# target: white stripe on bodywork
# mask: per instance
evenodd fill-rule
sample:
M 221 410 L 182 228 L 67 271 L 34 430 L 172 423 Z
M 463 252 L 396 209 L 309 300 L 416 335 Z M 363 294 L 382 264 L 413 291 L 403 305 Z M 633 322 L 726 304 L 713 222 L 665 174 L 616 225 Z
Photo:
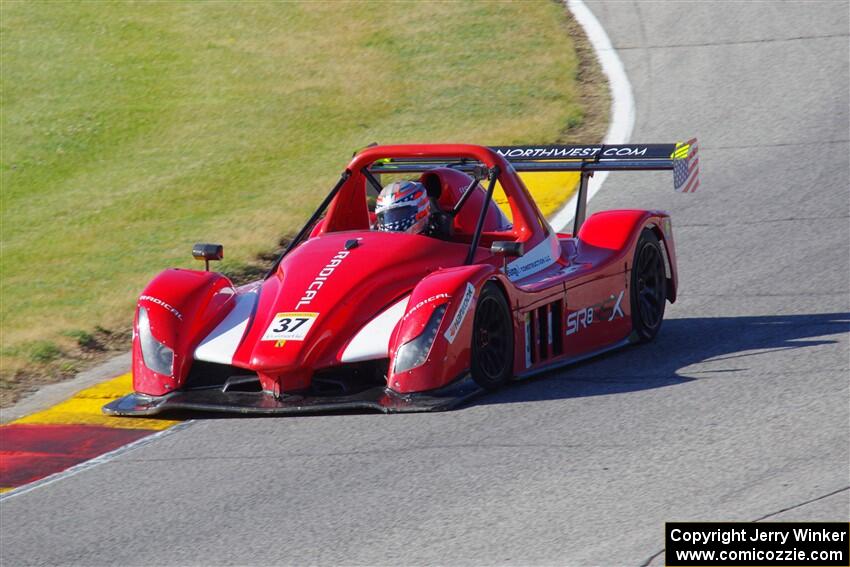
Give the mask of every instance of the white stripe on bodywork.
M 511 281 L 515 281 L 531 275 L 540 271 L 548 267 L 558 259 L 561 255 L 560 243 L 554 231 L 547 238 L 535 246 L 529 251 L 507 265 L 506 273 Z
M 385 358 L 389 357 L 389 342 L 394 329 L 406 311 L 410 296 L 407 296 L 384 311 L 369 322 L 357 333 L 345 349 L 341 358 L 341 362 L 355 362 Z
M 230 312 L 208 336 L 199 344 L 194 353 L 195 360 L 224 364 L 230 365 L 250 320 L 258 297 L 257 291 L 241 294 L 235 297 L 236 303 Z

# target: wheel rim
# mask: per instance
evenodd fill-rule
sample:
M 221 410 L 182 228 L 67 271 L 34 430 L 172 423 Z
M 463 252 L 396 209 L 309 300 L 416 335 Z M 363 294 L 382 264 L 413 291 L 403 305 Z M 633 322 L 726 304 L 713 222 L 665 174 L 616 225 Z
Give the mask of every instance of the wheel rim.
M 478 364 L 479 368 L 488 378 L 495 379 L 501 376 L 504 371 L 508 358 L 507 324 L 499 302 L 491 297 L 487 297 L 479 303 L 477 314 L 474 337 Z
M 637 261 L 637 305 L 641 321 L 646 328 L 653 329 L 659 325 L 662 319 L 665 296 L 665 281 L 663 259 L 658 248 L 649 243 L 642 248 Z

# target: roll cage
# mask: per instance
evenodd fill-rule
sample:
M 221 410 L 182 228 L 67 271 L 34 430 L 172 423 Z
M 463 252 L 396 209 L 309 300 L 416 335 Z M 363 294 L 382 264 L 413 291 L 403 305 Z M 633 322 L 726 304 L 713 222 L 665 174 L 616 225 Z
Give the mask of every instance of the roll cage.
M 696 169 L 696 138 L 686 143 L 663 144 L 503 146 L 488 147 L 462 144 L 406 145 L 371 146 L 355 154 L 335 185 L 271 267 L 266 278 L 274 273 L 283 258 L 309 235 L 320 218 L 326 215 L 322 233 L 361 228 L 358 218 L 368 217 L 365 191 L 368 186 L 380 194 L 382 187 L 375 174 L 421 173 L 440 168 L 451 168 L 468 174 L 473 178 L 449 214 L 456 215 L 465 205 L 482 180 L 487 179 L 486 195 L 471 240 L 465 264 L 472 263 L 481 239 L 485 219 L 498 181 L 505 193 L 514 219 L 512 231 L 515 240 L 535 244 L 549 235 L 551 230 L 516 172 L 576 171 L 580 174 L 573 233 L 577 234 L 586 216 L 588 179 L 597 171 L 673 170 L 676 165 Z M 678 176 L 674 176 L 674 189 L 680 190 Z

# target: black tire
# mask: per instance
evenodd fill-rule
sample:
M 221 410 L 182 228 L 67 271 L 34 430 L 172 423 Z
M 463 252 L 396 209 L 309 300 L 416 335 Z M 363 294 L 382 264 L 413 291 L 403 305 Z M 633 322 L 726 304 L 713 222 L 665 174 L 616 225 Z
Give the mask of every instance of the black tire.
M 495 283 L 488 282 L 483 287 L 476 306 L 473 327 L 471 362 L 471 374 L 476 383 L 488 390 L 495 389 L 505 384 L 513 375 L 514 333 L 510 309 L 504 295 Z
M 649 342 L 656 336 L 661 327 L 663 320 L 667 296 L 667 284 L 664 259 L 660 242 L 652 230 L 644 229 L 641 234 L 635 253 L 634 261 L 632 266 L 630 299 L 633 328 L 640 342 Z

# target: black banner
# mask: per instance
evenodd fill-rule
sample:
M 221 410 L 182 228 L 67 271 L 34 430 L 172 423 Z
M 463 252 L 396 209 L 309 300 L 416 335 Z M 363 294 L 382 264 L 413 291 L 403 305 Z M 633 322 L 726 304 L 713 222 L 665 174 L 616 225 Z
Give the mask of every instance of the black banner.
M 838 522 L 766 522 L 762 523 L 708 522 L 678 522 L 665 524 L 665 564 L 672 567 L 677 566 L 699 567 L 704 566 L 830 566 L 847 567 L 850 563 L 850 524 Z

